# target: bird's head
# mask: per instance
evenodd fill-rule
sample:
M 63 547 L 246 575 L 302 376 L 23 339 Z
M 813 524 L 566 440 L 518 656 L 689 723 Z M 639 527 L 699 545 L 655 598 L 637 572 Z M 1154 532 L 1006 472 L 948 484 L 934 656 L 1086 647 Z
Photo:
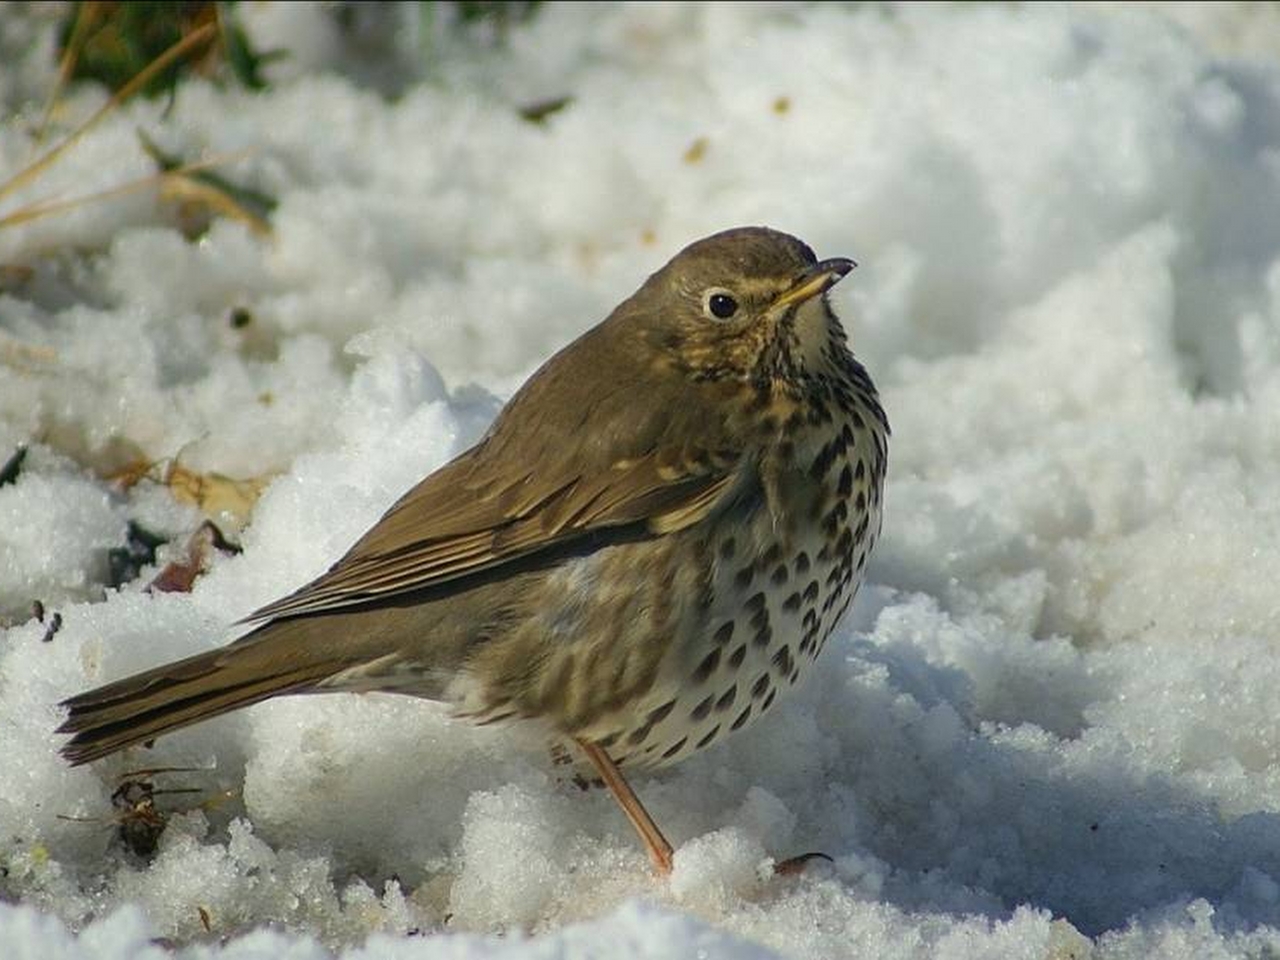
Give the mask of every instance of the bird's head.
M 821 367 L 834 339 L 842 346 L 844 334 L 827 301 L 826 292 L 856 265 L 846 258 L 818 260 L 809 246 L 787 234 L 761 227 L 745 227 L 725 231 L 690 244 L 651 277 L 626 304 L 631 321 L 645 325 L 645 338 L 656 352 L 657 362 L 671 365 L 696 379 L 749 381 L 761 384 L 798 378 Z

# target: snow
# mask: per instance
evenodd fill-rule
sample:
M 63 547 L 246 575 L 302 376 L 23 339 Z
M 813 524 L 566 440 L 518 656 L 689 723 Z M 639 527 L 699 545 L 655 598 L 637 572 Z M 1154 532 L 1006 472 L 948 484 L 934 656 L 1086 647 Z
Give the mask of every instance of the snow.
M 0 207 L 103 191 L 150 171 L 136 129 L 189 156 L 248 153 L 219 172 L 278 198 L 270 239 L 221 218 L 194 244 L 172 228 L 173 207 L 144 190 L 0 230 L 0 265 L 32 269 L 0 291 L 0 459 L 29 448 L 17 481 L 0 487 L 0 872 L 0 940 L 5 958 L 353 958 L 643 957 L 1245 958 L 1280 951 L 1280 182 L 1280 16 L 1271 4 L 1137 5 L 542 5 L 530 19 L 457 37 L 422 4 L 357 18 L 353 46 L 325 6 L 240 5 L 257 44 L 291 48 L 260 95 L 188 81 L 173 104 L 131 102 Z M 100 682 L 226 642 L 238 618 L 321 572 L 408 486 L 474 441 L 521 380 L 691 239 L 745 223 L 766 223 L 861 264 L 832 294 L 856 352 L 877 378 L 893 428 L 884 533 L 862 593 L 812 679 L 759 725 L 634 785 L 677 847 L 674 875 L 658 880 L 609 795 L 563 782 L 536 745 L 511 732 L 452 724 L 432 705 L 379 695 L 279 699 L 158 740 L 156 747 L 71 770 L 57 756 L 58 700 Z M 216 555 L 189 595 L 142 591 L 200 522 L 200 511 L 152 479 L 122 491 L 103 477 L 141 458 L 269 484 L 247 519 L 214 511 L 243 554 Z M 55 68 L 47 7 L 0 9 L 0 178 L 22 169 Z M 152 776 L 172 816 L 150 861 L 117 842 L 110 797 L 128 770 L 191 767 Z M 130 520 L 173 540 L 134 582 L 106 590 L 107 550 L 123 545 Z M 62 129 L 104 100 L 92 87 L 73 91 L 54 119 Z M 770 878 L 771 861 L 812 850 L 830 854 L 797 877 Z M 536 125 L 517 108 L 564 95 L 573 100 Z

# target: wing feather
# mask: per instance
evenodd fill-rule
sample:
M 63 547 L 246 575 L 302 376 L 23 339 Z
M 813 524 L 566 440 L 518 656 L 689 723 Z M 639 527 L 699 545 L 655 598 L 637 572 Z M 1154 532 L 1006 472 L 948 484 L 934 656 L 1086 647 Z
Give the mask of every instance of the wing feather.
M 725 415 L 727 383 L 691 380 L 668 362 L 655 363 L 652 343 L 645 339 L 650 321 L 632 316 L 627 301 L 607 320 L 552 358 L 516 393 L 482 441 L 414 486 L 326 573 L 289 595 L 256 611 L 247 620 L 315 614 L 446 583 L 605 532 L 627 528 L 628 536 L 661 536 L 698 522 L 732 498 L 753 469 L 737 453 L 744 445 Z
M 464 577 L 601 530 L 643 524 L 649 534 L 663 535 L 693 524 L 710 513 L 735 483 L 736 471 L 675 474 L 668 469 L 658 470 L 656 455 L 628 463 L 592 484 L 576 477 L 515 501 L 500 494 L 477 499 L 469 489 L 470 505 L 465 511 L 466 529 L 432 535 L 431 523 L 420 520 L 422 535 L 386 552 L 369 548 L 378 527 L 387 522 L 413 523 L 412 504 L 436 499 L 457 502 L 459 492 L 444 489 L 440 472 L 429 477 L 411 492 L 412 502 L 397 504 L 347 555 L 324 574 L 301 589 L 253 613 L 247 620 L 320 613 L 396 594 L 418 590 Z M 455 528 L 463 517 L 452 516 Z

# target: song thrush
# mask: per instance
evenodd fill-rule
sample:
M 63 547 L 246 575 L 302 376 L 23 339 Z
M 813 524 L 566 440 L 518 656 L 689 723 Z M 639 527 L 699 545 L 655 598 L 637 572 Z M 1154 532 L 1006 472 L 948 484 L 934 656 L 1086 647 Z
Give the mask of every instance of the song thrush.
M 847 349 L 845 332 L 828 306 L 826 291 L 855 265 L 848 259 L 817 260 L 808 245 L 766 228 L 740 228 L 713 235 L 685 248 L 599 324 L 551 358 L 521 387 L 480 442 L 411 488 L 326 574 L 246 618 L 262 625 L 235 642 L 69 698 L 63 752 L 73 764 L 86 762 L 171 730 L 281 694 L 326 691 L 387 691 L 442 701 L 473 722 L 523 721 L 538 724 L 558 744 L 577 743 L 617 797 L 660 871 L 670 871 L 671 848 L 617 769 L 673 763 L 756 720 L 806 672 L 853 597 L 880 529 L 888 425 L 871 379 Z

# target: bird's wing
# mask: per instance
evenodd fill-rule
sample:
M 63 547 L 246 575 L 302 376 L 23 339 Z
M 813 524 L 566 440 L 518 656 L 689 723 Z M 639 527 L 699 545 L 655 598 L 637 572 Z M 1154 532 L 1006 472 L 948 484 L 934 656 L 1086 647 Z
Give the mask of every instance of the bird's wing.
M 755 475 L 743 456 L 743 443 L 725 413 L 727 383 L 693 381 L 658 362 L 635 332 L 644 328 L 622 309 L 550 360 L 512 398 L 481 442 L 409 490 L 329 571 L 294 593 L 257 610 L 248 620 L 318 613 L 437 585 L 604 533 L 657 537 L 692 525 L 735 497 Z
M 593 472 L 528 464 L 513 471 L 506 457 L 485 457 L 482 444 L 414 486 L 333 568 L 296 592 L 255 611 L 248 620 L 320 613 L 396 594 L 415 591 L 481 571 L 593 533 L 624 527 L 636 527 L 641 535 L 663 535 L 695 523 L 710 513 L 734 487 L 740 473 L 736 466 L 715 467 L 708 458 L 659 448 Z

